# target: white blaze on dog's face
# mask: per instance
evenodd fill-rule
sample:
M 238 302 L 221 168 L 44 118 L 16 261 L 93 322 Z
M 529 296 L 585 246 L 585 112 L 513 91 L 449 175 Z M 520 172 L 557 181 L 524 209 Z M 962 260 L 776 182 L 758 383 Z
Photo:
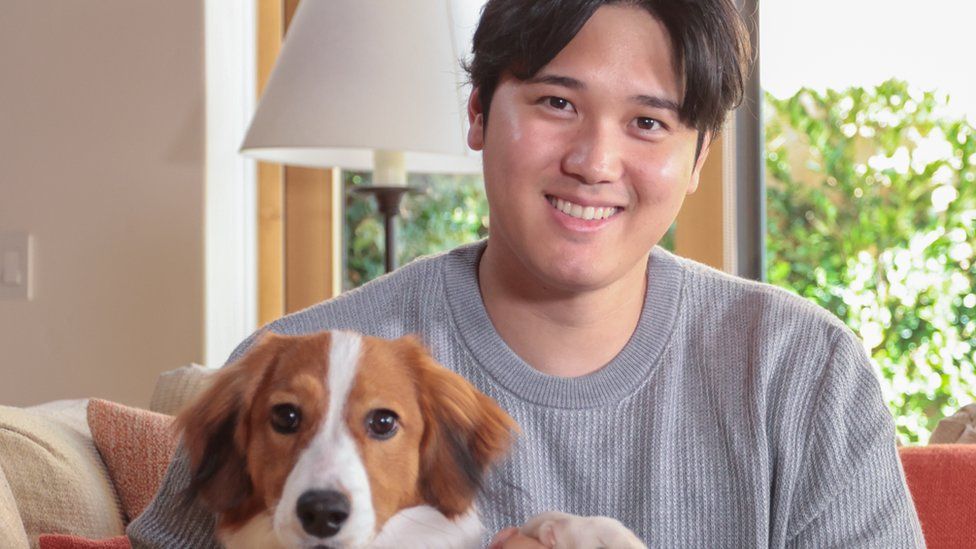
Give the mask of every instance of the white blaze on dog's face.
M 288 546 L 300 546 L 315 542 L 316 533 L 324 536 L 334 530 L 329 541 L 337 545 L 354 547 L 363 545 L 374 535 L 377 517 L 374 512 L 369 480 L 363 461 L 359 459 L 359 441 L 352 435 L 367 427 L 368 419 L 345 409 L 356 375 L 363 340 L 355 334 L 334 333 L 329 346 L 327 377 L 328 406 L 322 422 L 290 471 L 274 513 L 274 529 Z M 415 482 L 417 474 L 416 463 L 410 464 L 409 455 L 406 460 L 391 460 L 389 469 L 399 469 Z M 288 393 L 271 395 L 270 403 L 273 416 L 277 402 L 288 402 L 287 406 L 301 409 L 301 401 Z M 399 409 L 406 417 L 417 418 L 416 404 L 408 411 L 393 401 L 385 401 L 383 405 Z M 412 429 L 392 443 L 402 448 L 405 437 L 414 434 Z M 319 513 L 332 513 L 333 519 L 315 517 L 317 506 Z M 395 410 L 386 409 L 391 417 L 400 417 Z M 307 502 L 317 494 L 321 503 Z
M 368 543 L 394 513 L 416 505 L 430 505 L 450 518 L 470 510 L 481 473 L 506 451 L 514 424 L 497 406 L 460 377 L 436 365 L 419 344 L 410 338 L 388 341 L 346 332 L 330 332 L 298 337 L 267 335 L 239 362 L 222 371 L 212 387 L 179 417 L 195 477 L 191 488 L 208 507 L 219 513 L 218 534 L 223 540 L 243 543 L 272 534 L 286 547 L 360 547 Z

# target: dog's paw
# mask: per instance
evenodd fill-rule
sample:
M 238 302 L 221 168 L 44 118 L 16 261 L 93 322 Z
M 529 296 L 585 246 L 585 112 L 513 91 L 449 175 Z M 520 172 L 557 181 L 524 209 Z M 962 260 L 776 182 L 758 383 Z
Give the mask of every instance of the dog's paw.
M 617 520 L 603 516 L 584 517 L 558 512 L 547 512 L 534 516 L 520 529 L 521 533 L 535 538 L 548 548 L 557 549 L 646 549 L 646 545 L 632 532 Z

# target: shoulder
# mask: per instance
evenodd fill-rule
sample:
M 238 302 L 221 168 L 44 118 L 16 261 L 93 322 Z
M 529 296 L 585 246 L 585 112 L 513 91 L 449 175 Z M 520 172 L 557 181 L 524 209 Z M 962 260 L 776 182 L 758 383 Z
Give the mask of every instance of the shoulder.
M 850 332 L 846 325 L 832 313 L 813 302 L 786 289 L 732 275 L 695 261 L 662 250 L 656 251 L 654 256 L 673 263 L 683 274 L 682 308 L 700 321 L 713 321 L 737 326 L 783 330 L 821 331 L 837 337 Z
M 272 331 L 289 334 L 305 333 L 327 329 L 350 329 L 372 334 L 377 331 L 377 324 L 406 321 L 404 316 L 414 309 L 434 300 L 441 291 L 443 269 L 450 256 L 450 251 L 420 258 L 389 273 L 379 277 L 357 288 L 345 292 L 336 297 L 278 319 L 267 327 Z
M 418 258 L 391 273 L 384 275 L 357 288 L 345 292 L 336 297 L 282 317 L 262 327 L 242 342 L 231 355 L 229 363 L 243 355 L 259 335 L 269 331 L 285 335 L 302 335 L 324 330 L 350 330 L 379 337 L 394 338 L 423 331 L 422 320 L 426 317 L 445 316 L 441 310 L 445 305 L 444 287 L 447 274 L 472 260 L 476 261 L 484 242 L 480 242 L 461 246 L 452 250 Z
M 416 259 L 392 272 L 379 277 L 357 288 L 344 292 L 338 296 L 275 320 L 260 330 L 289 335 L 298 335 L 333 329 L 349 330 L 380 337 L 393 338 L 417 332 L 419 320 L 425 315 L 436 315 L 443 302 L 444 272 L 456 251 L 448 251 Z
M 844 401 L 854 396 L 865 406 L 870 402 L 875 412 L 883 409 L 877 373 L 861 340 L 847 325 L 832 313 L 808 299 L 776 286 L 740 278 L 690 260 L 670 255 L 685 272 L 685 294 L 682 302 L 689 331 L 699 329 L 708 349 L 723 362 L 737 355 L 750 364 L 749 370 L 760 379 L 773 395 L 795 402 L 797 408 L 809 410 L 819 407 L 855 408 L 859 405 Z
M 683 272 L 678 319 L 671 349 L 685 359 L 713 366 L 706 371 L 728 383 L 735 383 L 744 379 L 769 392 L 770 398 L 806 398 L 814 387 L 820 386 L 829 370 L 846 370 L 850 376 L 874 376 L 867 354 L 857 336 L 834 314 L 808 299 L 778 287 L 730 275 L 693 261 L 668 254 L 667 259 Z M 809 402 L 801 406 L 808 409 Z

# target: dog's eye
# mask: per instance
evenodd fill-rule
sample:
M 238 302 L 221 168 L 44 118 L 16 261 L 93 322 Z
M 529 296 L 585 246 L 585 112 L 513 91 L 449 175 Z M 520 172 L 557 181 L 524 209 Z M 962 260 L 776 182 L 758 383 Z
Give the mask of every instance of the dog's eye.
M 368 434 L 373 438 L 384 440 L 392 437 L 398 429 L 398 415 L 393 411 L 386 409 L 378 409 L 370 412 L 366 420 Z
M 301 412 L 296 406 L 289 404 L 278 404 L 273 407 L 271 413 L 271 423 L 274 430 L 283 434 L 292 434 L 297 431 L 301 423 Z

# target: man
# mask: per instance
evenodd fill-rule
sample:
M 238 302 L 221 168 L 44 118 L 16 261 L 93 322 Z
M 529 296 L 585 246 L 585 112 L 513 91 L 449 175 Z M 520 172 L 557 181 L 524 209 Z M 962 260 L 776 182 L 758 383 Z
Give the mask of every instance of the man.
M 654 248 L 696 186 L 711 140 L 740 96 L 749 46 L 731 0 L 654 0 L 619 2 L 592 0 L 490 0 L 474 39 L 469 146 L 483 151 L 485 183 L 490 209 L 489 240 L 415 263 L 360 289 L 273 323 L 268 329 L 289 334 L 341 327 L 387 337 L 419 332 L 440 362 L 462 374 L 499 403 L 519 422 L 523 432 L 510 458 L 490 479 L 479 505 L 489 532 L 500 532 L 495 546 L 534 547 L 538 545 L 508 529 L 545 510 L 616 517 L 652 547 L 840 546 L 917 547 L 924 542 L 896 453 L 893 423 L 860 343 L 839 321 L 807 302 L 771 287 L 734 278 Z M 155 502 L 128 531 L 137 545 L 184 547 L 211 544 L 212 516 L 179 503 L 176 495 L 187 479 L 185 458 L 178 455 Z

